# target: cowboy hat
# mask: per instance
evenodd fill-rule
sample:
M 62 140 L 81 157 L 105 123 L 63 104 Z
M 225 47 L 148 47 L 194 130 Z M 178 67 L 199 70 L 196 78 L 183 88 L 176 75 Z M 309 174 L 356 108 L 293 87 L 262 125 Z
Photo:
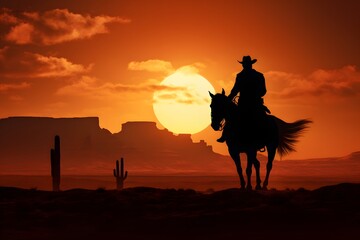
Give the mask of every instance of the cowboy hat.
M 249 56 L 243 56 L 243 58 L 241 62 L 239 60 L 238 62 L 242 64 L 247 64 L 251 63 L 249 64 L 253 64 L 258 61 L 256 60 L 258 59 L 251 59 L 251 57 Z

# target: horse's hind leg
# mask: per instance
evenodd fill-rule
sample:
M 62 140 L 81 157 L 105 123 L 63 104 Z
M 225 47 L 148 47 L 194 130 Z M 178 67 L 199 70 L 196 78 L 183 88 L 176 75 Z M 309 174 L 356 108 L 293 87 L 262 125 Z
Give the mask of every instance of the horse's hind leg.
M 247 184 L 246 189 L 248 190 L 252 190 L 251 180 L 252 170 L 252 162 L 250 158 L 249 160 L 249 154 L 247 154 L 247 165 L 246 170 L 247 180 Z
M 234 151 L 236 152 L 229 151 L 230 155 L 232 158 L 236 166 L 237 172 L 239 176 L 241 189 L 245 189 L 245 180 L 242 172 L 242 168 L 241 165 L 239 152 Z
M 253 163 L 255 168 L 256 174 L 256 185 L 255 189 L 257 190 L 261 190 L 262 189 L 261 186 L 260 171 L 260 162 L 256 157 Z
M 276 147 L 272 145 L 268 145 L 267 147 L 268 153 L 268 161 L 266 167 L 267 171 L 266 172 L 266 176 L 263 185 L 263 189 L 267 189 L 270 173 L 272 169 L 273 163 L 273 159 L 274 161 L 276 151 Z

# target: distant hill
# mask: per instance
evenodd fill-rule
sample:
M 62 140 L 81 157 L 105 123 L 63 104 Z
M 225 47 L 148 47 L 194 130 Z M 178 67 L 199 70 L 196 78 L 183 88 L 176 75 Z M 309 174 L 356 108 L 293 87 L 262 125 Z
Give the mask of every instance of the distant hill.
M 314 159 L 293 160 L 281 161 L 277 161 L 274 163 L 273 174 L 285 176 L 291 176 L 314 177 L 318 177 L 345 178 L 349 179 L 348 181 L 360 182 L 360 152 L 355 152 L 343 157 L 322 158 Z
M 177 136 L 165 129 L 160 131 L 154 122 L 129 122 L 122 124 L 122 130 L 118 133 L 112 134 L 108 130 L 99 128 L 99 121 L 98 117 L 73 118 L 23 117 L 11 117 L 0 120 L 0 174 L 49 174 L 50 164 L 49 154 L 54 142 L 54 136 L 59 135 L 61 139 L 61 161 L 63 174 L 110 174 L 115 165 L 115 161 L 121 157 L 125 158 L 125 167 L 134 174 L 217 174 L 232 171 L 232 163 L 228 157 L 213 152 L 212 147 L 207 145 L 205 141 L 194 143 L 189 134 L 181 134 Z

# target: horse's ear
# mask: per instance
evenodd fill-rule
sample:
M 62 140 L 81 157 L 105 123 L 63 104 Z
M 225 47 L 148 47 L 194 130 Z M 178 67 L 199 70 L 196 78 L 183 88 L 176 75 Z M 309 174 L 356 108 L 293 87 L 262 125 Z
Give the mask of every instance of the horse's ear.
M 214 93 L 213 95 L 209 90 L 209 94 L 212 99 L 214 97 Z
M 222 95 L 225 95 L 225 91 L 222 87 Z

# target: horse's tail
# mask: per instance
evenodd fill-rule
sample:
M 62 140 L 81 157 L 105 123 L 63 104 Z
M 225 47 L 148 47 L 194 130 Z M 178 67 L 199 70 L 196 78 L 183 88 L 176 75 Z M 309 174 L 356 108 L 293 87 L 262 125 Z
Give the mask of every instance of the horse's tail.
M 308 119 L 303 119 L 290 123 L 288 123 L 274 116 L 273 115 L 276 125 L 277 125 L 278 135 L 278 148 L 277 150 L 280 156 L 280 158 L 285 155 L 293 151 L 295 151 L 295 145 L 298 141 L 298 139 L 304 132 L 309 126 L 309 124 L 313 122 L 312 121 Z

